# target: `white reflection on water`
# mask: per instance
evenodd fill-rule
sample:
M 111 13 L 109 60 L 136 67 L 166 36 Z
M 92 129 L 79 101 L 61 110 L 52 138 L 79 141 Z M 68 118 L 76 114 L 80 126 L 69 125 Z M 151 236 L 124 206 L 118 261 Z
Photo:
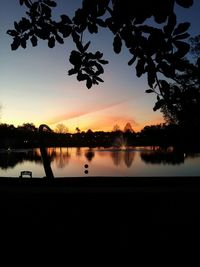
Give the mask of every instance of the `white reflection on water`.
M 176 151 L 171 147 L 163 149 L 157 146 L 155 147 L 127 147 L 121 150 L 119 147 L 103 148 L 48 148 L 47 151 L 51 164 L 52 169 L 55 177 L 74 177 L 95 176 L 177 176 L 200 176 L 200 153 L 189 153 L 182 151 Z M 26 170 L 32 171 L 33 177 L 44 177 L 45 175 L 39 149 L 31 149 L 27 150 L 20 150 L 6 151 L 0 150 L 0 177 L 19 177 L 21 171 Z M 85 174 L 85 165 L 88 164 L 88 174 Z

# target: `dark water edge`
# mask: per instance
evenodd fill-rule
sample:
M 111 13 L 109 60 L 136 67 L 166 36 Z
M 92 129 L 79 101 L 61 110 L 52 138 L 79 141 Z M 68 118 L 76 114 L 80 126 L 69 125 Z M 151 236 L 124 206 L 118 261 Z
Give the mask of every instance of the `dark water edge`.
M 92 261 L 92 255 L 96 258 L 95 263 L 102 261 L 115 260 L 122 260 L 122 266 L 130 256 L 131 263 L 135 263 L 138 259 L 142 263 L 158 263 L 162 266 L 167 263 L 179 263 L 187 258 L 195 259 L 190 253 L 194 254 L 198 247 L 200 235 L 200 177 L 139 177 L 129 178 L 125 177 L 108 179 L 111 177 L 89 177 L 85 180 L 74 178 L 62 178 L 51 181 L 43 179 L 36 179 L 0 178 L 0 226 L 1 242 L 10 252 L 18 250 L 18 256 L 28 255 L 39 261 L 43 258 L 47 261 L 53 258 L 67 262 L 72 252 L 76 254 L 75 262 L 80 256 L 82 263 Z M 84 259 L 80 254 L 84 253 Z

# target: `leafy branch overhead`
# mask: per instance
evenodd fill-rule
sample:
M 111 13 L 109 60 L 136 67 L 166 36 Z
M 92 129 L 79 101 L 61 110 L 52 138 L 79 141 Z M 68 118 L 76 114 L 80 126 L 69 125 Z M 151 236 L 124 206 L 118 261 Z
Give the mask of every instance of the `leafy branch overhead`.
M 76 75 L 78 81 L 85 81 L 88 89 L 93 85 L 103 81 L 101 77 L 104 71 L 103 65 L 108 63 L 103 57 L 103 53 L 99 52 L 88 52 L 90 42 L 83 43 L 83 33 L 88 31 L 91 35 L 98 34 L 99 28 L 105 28 L 113 33 L 113 49 L 118 55 L 125 46 L 130 54 L 130 59 L 128 65 L 132 66 L 134 64 L 137 76 L 147 75 L 148 84 L 150 88 L 146 93 L 155 92 L 156 86 L 160 91 L 160 96 L 157 97 L 157 102 L 153 110 L 161 108 L 166 95 L 162 92 L 164 87 L 159 79 L 159 73 L 163 75 L 166 79 L 175 77 L 176 71 L 181 72 L 185 70 L 185 64 L 184 57 L 188 52 L 190 48 L 189 44 L 185 41 L 190 36 L 187 32 L 190 25 L 188 22 L 178 24 L 174 8 L 175 4 L 187 8 L 193 5 L 193 0 L 165 0 L 161 1 L 155 0 L 140 0 L 136 1 L 124 0 L 83 0 L 80 8 L 76 10 L 73 19 L 66 14 L 61 15 L 58 21 L 53 20 L 52 9 L 56 7 L 56 2 L 49 0 L 39 0 L 35 1 L 27 0 L 20 0 L 20 5 L 25 5 L 27 8 L 26 17 L 24 17 L 18 22 L 14 22 L 14 29 L 6 31 L 13 37 L 13 41 L 11 45 L 12 50 L 18 49 L 19 47 L 26 48 L 28 39 L 33 46 L 37 46 L 38 39 L 46 40 L 50 48 L 54 47 L 56 43 L 64 44 L 64 39 L 71 37 L 76 46 L 69 57 L 69 61 L 74 67 L 68 71 L 69 75 Z M 153 18 L 155 23 L 150 25 L 148 18 Z

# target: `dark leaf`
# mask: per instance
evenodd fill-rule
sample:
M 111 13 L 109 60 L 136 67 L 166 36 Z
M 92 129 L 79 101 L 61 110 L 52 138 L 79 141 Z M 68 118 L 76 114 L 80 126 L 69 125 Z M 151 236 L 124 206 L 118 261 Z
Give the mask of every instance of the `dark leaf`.
M 23 5 L 24 4 L 24 0 L 20 0 L 20 5 Z
M 48 43 L 49 48 L 53 48 L 55 45 L 55 38 L 53 36 L 49 38 Z
M 33 47 L 37 46 L 37 38 L 34 34 L 30 39 L 31 42 Z
M 185 33 L 183 34 L 177 35 L 172 39 L 175 40 L 180 40 L 188 38 L 190 35 L 189 33 Z
M 80 38 L 79 33 L 78 35 L 76 31 L 72 31 L 72 36 L 73 40 L 75 43 L 76 44 L 80 43 Z
M 96 25 L 97 24 L 91 23 L 88 24 L 88 29 L 91 34 L 99 32 L 98 31 L 98 29 Z
M 90 77 L 88 75 L 86 85 L 89 90 L 92 86 L 92 81 Z
M 15 21 L 14 24 L 15 28 L 17 32 L 20 32 L 20 28 L 18 23 Z
M 56 35 L 56 38 L 57 42 L 60 42 L 58 43 L 63 44 L 64 42 L 63 38 L 62 38 L 58 35 Z
M 49 38 L 49 32 L 43 29 L 36 28 L 35 31 L 36 36 L 37 36 L 42 39 L 45 40 Z
M 171 34 L 175 27 L 177 22 L 176 17 L 177 16 L 173 13 L 169 16 L 168 20 L 167 25 L 163 27 L 164 31 L 166 35 L 171 35 Z
M 71 33 L 72 31 L 72 30 L 71 26 L 67 25 L 63 25 L 59 27 L 59 32 L 62 33 L 64 38 L 68 37 Z
M 104 82 L 100 77 L 96 76 L 95 75 L 95 79 L 100 82 Z
M 68 75 L 73 75 L 77 73 L 78 71 L 79 70 L 73 68 L 72 70 L 71 68 L 68 72 Z
M 162 95 L 164 95 L 165 99 L 167 97 L 168 98 L 169 97 L 170 89 L 170 85 L 165 80 L 161 80 L 159 81 L 161 86 L 160 90 Z
M 177 56 L 181 58 L 185 56 L 188 52 L 190 49 L 190 45 L 187 43 L 179 41 L 175 41 L 172 43 L 174 43 L 178 50 L 175 54 Z
M 188 8 L 192 6 L 193 4 L 193 0 L 176 0 L 177 4 L 178 4 L 183 7 Z
M 82 62 L 81 58 L 81 54 L 77 51 L 73 50 L 71 53 L 70 57 L 69 58 L 70 63 L 74 65 L 80 65 Z
M 11 43 L 11 48 L 12 50 L 16 50 L 20 45 L 20 38 L 16 37 L 15 37 L 12 44 Z
M 135 61 L 137 57 L 138 56 L 134 56 L 128 63 L 129 66 L 131 66 Z
M 82 69 L 90 76 L 96 75 L 95 71 L 90 67 L 86 67 Z
M 44 3 L 51 7 L 56 7 L 57 5 L 55 1 L 48 0 L 44 0 Z
M 84 49 L 82 43 L 79 41 L 77 41 L 76 44 L 78 50 L 82 53 L 84 52 Z
M 178 70 L 180 71 L 184 71 L 186 68 L 186 67 L 183 60 L 181 60 L 181 58 L 176 56 L 176 54 L 174 55 L 176 59 L 174 63 L 174 67 Z
M 96 62 L 94 62 L 94 64 L 98 70 L 96 73 L 97 75 L 105 73 L 104 72 L 104 70 L 102 66 L 100 66 L 102 65 Z
M 166 102 L 162 99 L 158 100 L 155 104 L 155 105 L 153 109 L 155 111 L 161 108 L 165 103 Z
M 24 38 L 22 38 L 20 42 L 23 49 L 24 48 L 25 50 L 26 46 L 26 39 Z
M 26 30 L 30 29 L 31 25 L 31 22 L 27 19 L 23 17 L 21 21 L 19 22 L 19 26 L 22 31 L 26 31 Z
M 107 27 L 106 22 L 101 19 L 96 19 L 96 23 L 100 26 L 103 27 Z
M 94 75 L 92 78 L 92 82 L 93 84 L 97 84 L 98 86 L 99 82 L 95 79 Z
M 173 35 L 176 35 L 181 34 L 185 32 L 189 29 L 190 25 L 190 23 L 188 22 L 184 22 L 186 23 L 180 23 L 175 29 L 173 33 Z
M 175 69 L 173 65 L 169 64 L 168 64 L 165 62 L 160 62 L 158 66 L 166 77 L 170 78 L 174 77 L 175 73 Z
M 103 55 L 104 54 L 99 51 L 98 50 L 95 54 L 95 58 L 99 59 L 102 58 Z
M 113 47 L 113 48 L 115 52 L 115 53 L 119 54 L 121 51 L 122 46 L 122 42 L 120 37 L 119 34 L 116 34 L 114 38 Z
M 79 25 L 80 25 L 86 22 L 87 20 L 87 14 L 84 10 L 79 8 L 79 9 L 76 10 L 75 15 L 73 19 L 74 24 Z
M 139 59 L 136 66 L 136 74 L 138 77 L 142 77 L 140 76 L 144 73 L 144 69 L 145 61 L 143 59 Z
M 169 89 L 170 87 L 169 83 L 164 80 L 159 80 L 160 84 L 162 88 L 166 88 Z
M 181 91 L 179 87 L 175 85 L 173 87 L 173 93 L 175 98 L 179 97 L 181 93 Z
M 7 33 L 8 34 L 11 36 L 17 36 L 18 34 L 18 32 L 14 30 L 8 30 Z
M 87 42 L 85 46 L 83 48 L 83 52 L 86 52 L 90 44 L 90 40 L 89 42 Z
M 88 79 L 88 75 L 86 74 L 82 74 L 84 73 L 79 72 L 77 76 L 77 80 L 80 81 L 87 80 Z
M 147 76 L 148 82 L 148 84 L 152 89 L 155 82 L 155 73 L 154 68 L 148 68 Z
M 70 18 L 66 15 L 61 15 L 61 18 L 62 22 L 66 24 L 66 23 L 71 24 L 72 22 Z
M 145 33 L 151 33 L 156 29 L 152 27 L 147 25 L 141 25 L 143 26 L 139 26 L 138 29 Z
M 49 6 L 42 4 L 41 3 L 42 9 L 42 13 L 46 15 L 46 17 L 50 18 L 51 16 L 51 8 Z
M 151 89 L 148 89 L 144 92 L 149 93 L 153 93 L 155 91 Z
M 99 59 L 98 62 L 102 64 L 107 64 L 110 63 L 106 60 Z
M 24 0 L 25 5 L 29 8 L 31 8 L 31 2 L 30 4 L 29 0 Z

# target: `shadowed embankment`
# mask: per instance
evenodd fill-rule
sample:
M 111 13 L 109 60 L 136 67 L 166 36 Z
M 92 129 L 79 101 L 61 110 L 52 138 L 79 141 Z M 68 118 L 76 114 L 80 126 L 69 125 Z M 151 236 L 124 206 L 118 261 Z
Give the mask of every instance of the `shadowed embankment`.
M 57 178 L 53 180 L 30 178 L 0 178 L 0 207 L 1 219 L 0 223 L 1 239 L 5 243 L 17 245 L 20 239 L 22 249 L 34 244 L 36 250 L 48 247 L 51 251 L 56 248 L 62 251 L 79 251 L 86 250 L 97 253 L 126 252 L 137 254 L 138 252 L 147 253 L 153 257 L 158 254 L 169 255 L 177 254 L 177 249 L 184 249 L 194 244 L 200 237 L 200 214 L 199 210 L 200 204 L 200 177 L 166 177 L 162 178 L 144 177 L 123 177 L 119 178 L 107 177 L 85 177 L 83 178 Z

